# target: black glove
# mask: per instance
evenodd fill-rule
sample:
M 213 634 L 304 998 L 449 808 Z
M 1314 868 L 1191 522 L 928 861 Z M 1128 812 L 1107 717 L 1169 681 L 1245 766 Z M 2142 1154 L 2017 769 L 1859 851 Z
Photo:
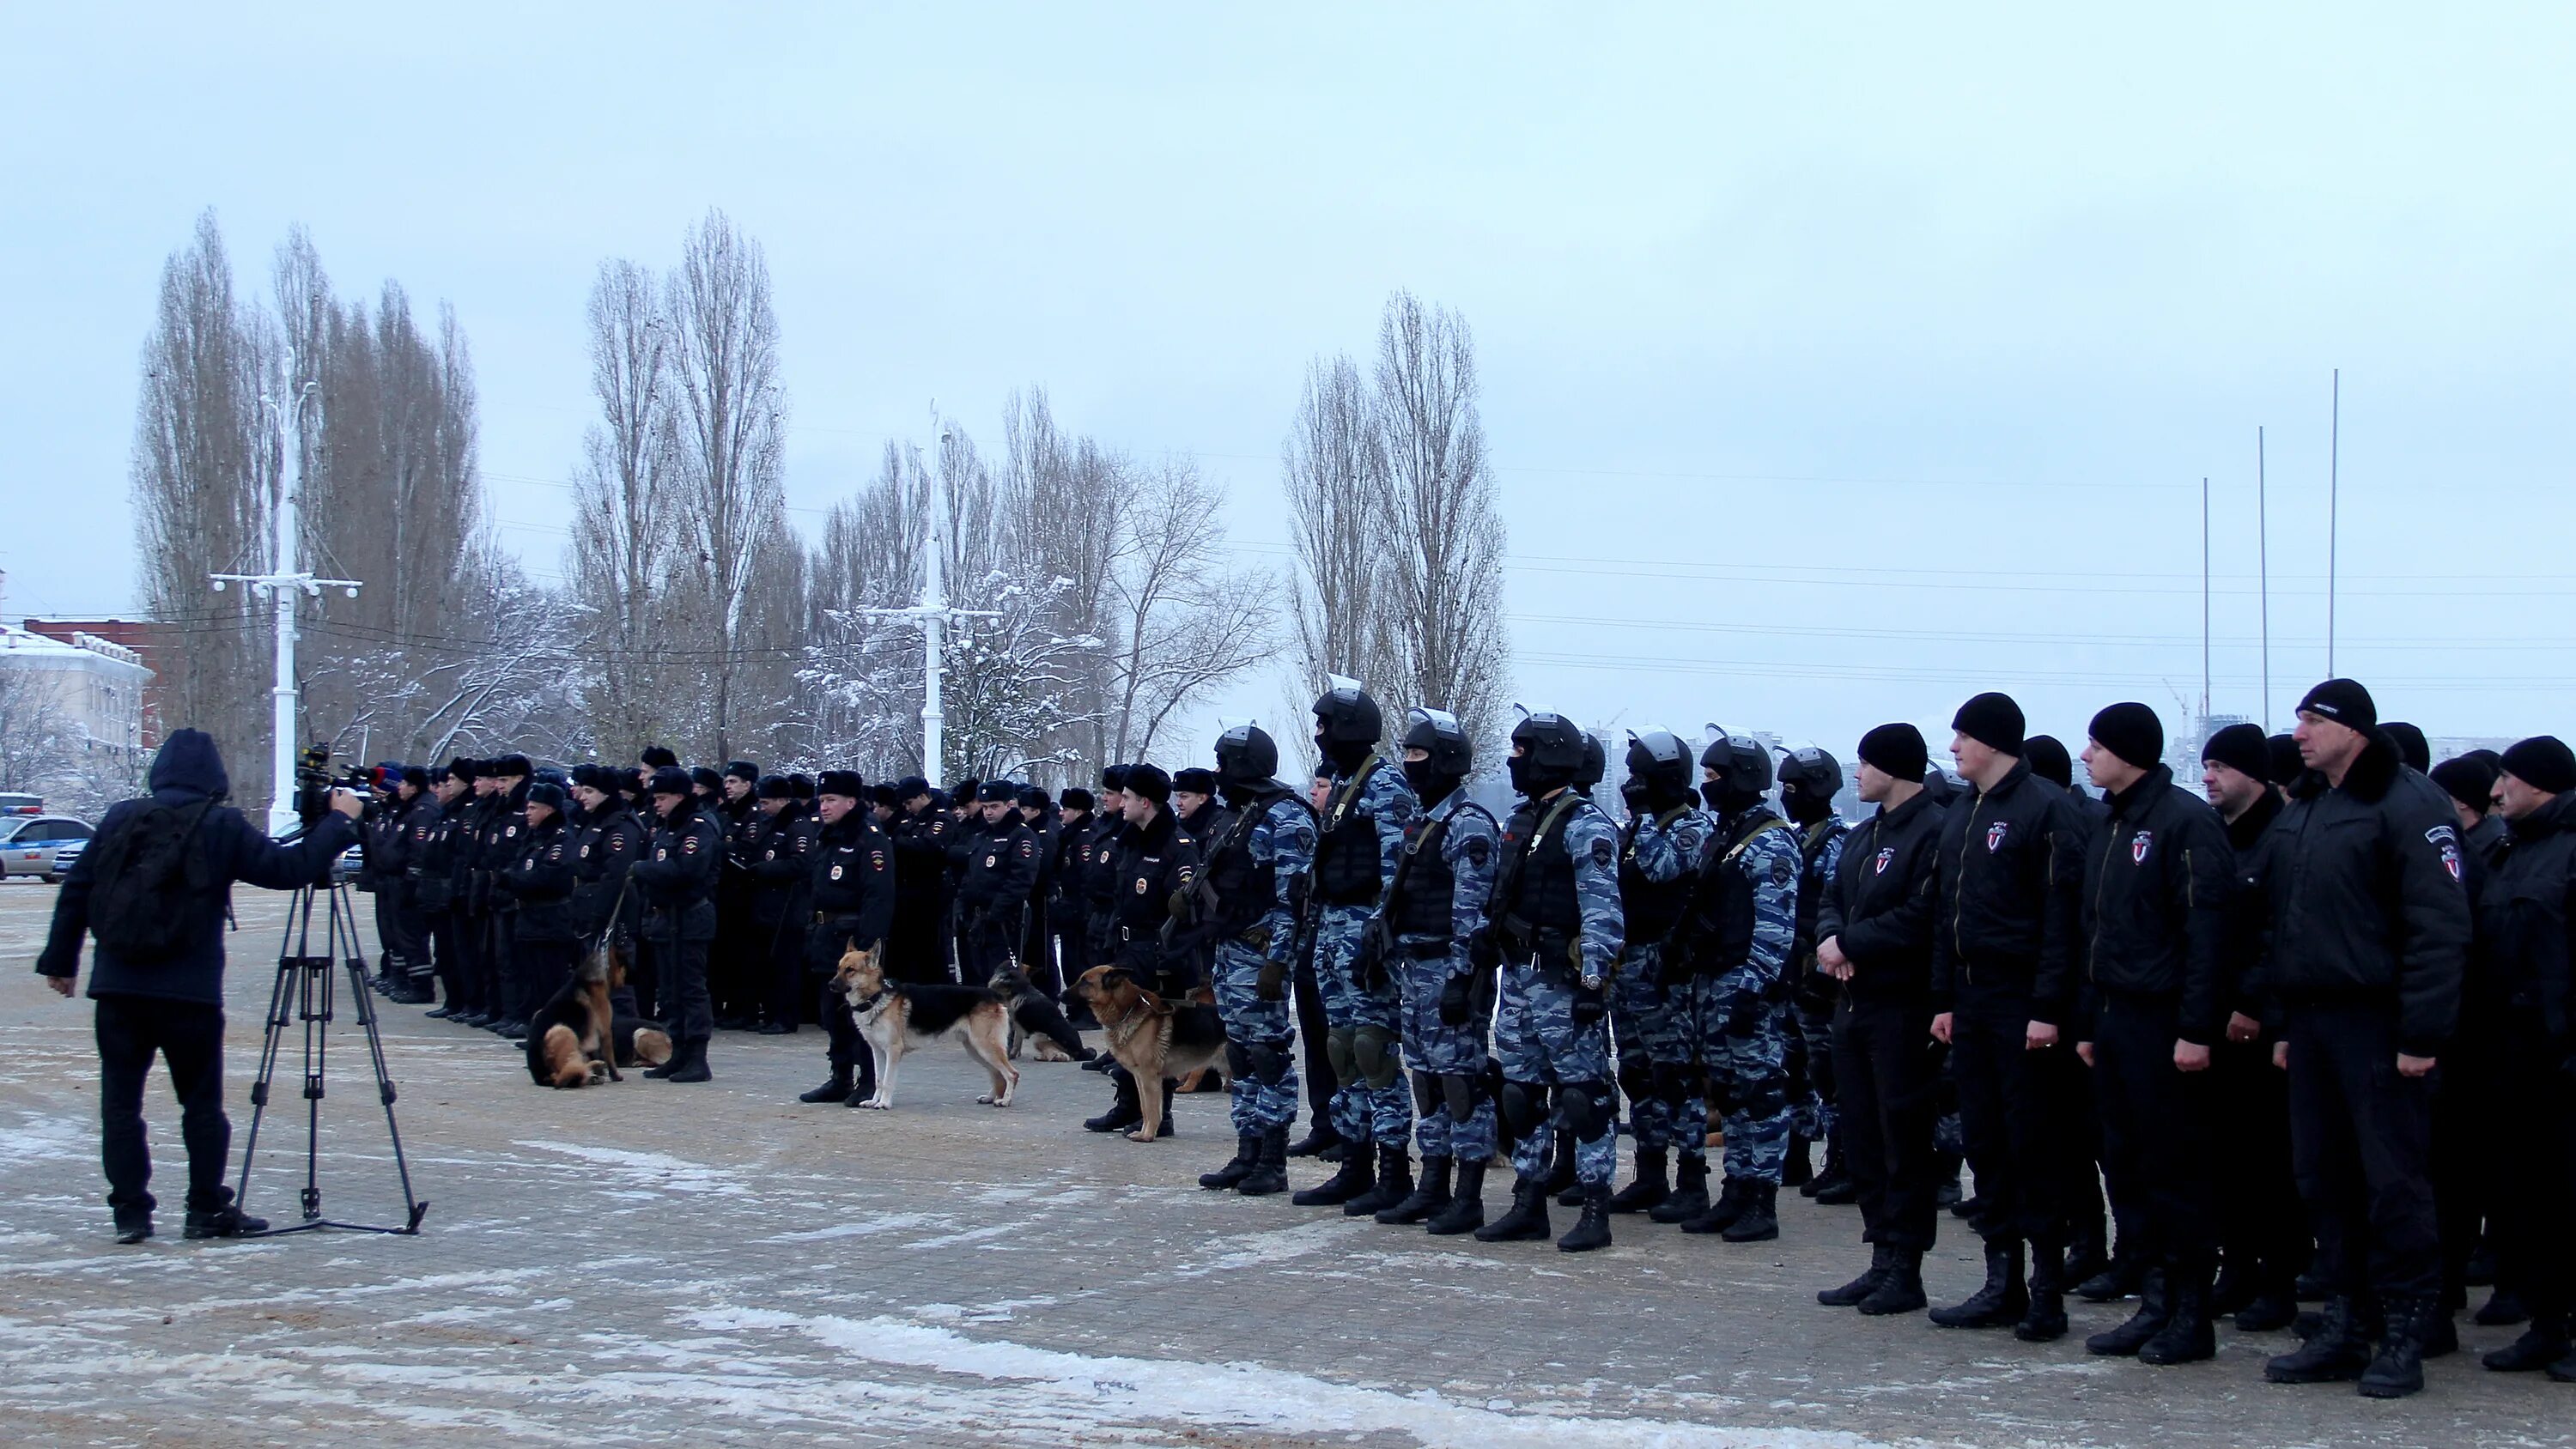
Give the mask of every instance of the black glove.
M 1446 1026 L 1457 1027 L 1467 1025 L 1472 1018 L 1472 977 L 1470 973 L 1451 974 L 1443 983 L 1438 1006 L 1440 1020 Z
M 1587 987 L 1578 982 L 1574 987 L 1571 1011 L 1572 1019 L 1578 1028 L 1588 1027 L 1601 1021 L 1607 1013 L 1607 989 Z
M 1751 1036 L 1758 1030 L 1763 1015 L 1769 1005 L 1763 992 L 1751 989 L 1729 989 L 1724 1000 L 1724 1019 L 1728 1033 L 1740 1036 Z
M 1479 926 L 1468 937 L 1468 953 L 1471 964 L 1480 972 L 1489 972 L 1499 969 L 1502 963 L 1501 953 L 1490 926 Z
M 1256 974 L 1256 993 L 1259 999 L 1266 1001 L 1277 1001 L 1285 998 L 1286 968 L 1284 963 L 1267 959 Z

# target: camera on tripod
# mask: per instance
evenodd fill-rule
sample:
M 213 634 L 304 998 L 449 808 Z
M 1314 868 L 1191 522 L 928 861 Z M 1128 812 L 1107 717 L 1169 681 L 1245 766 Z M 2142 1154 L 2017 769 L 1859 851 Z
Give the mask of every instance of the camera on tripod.
M 331 796 L 335 790 L 349 789 L 363 796 L 370 790 L 370 783 L 358 773 L 335 777 L 332 768 L 333 751 L 330 744 L 324 740 L 307 747 L 298 756 L 295 769 L 296 786 L 294 808 L 303 825 L 310 829 L 330 808 Z

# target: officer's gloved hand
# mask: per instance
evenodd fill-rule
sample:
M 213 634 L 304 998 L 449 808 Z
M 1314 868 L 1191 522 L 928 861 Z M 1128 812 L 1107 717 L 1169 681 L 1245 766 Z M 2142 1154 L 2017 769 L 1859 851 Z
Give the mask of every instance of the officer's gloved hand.
M 1287 969 L 1286 964 L 1275 960 L 1266 960 L 1256 974 L 1256 993 L 1259 999 L 1266 1001 L 1284 1000 Z
M 1450 975 L 1443 983 L 1438 1005 L 1439 1017 L 1444 1025 L 1455 1027 L 1467 1025 L 1472 1018 L 1472 984 L 1469 972 Z
M 1468 953 L 1471 964 L 1479 971 L 1490 971 L 1498 969 L 1502 963 L 1500 948 L 1490 926 L 1479 926 L 1468 937 Z
M 1757 990 L 1741 987 L 1730 987 L 1726 992 L 1723 1003 L 1726 1028 L 1733 1035 L 1748 1036 L 1757 1032 L 1767 1005 L 1763 994 Z
M 1588 1027 L 1601 1021 L 1607 1013 L 1607 989 L 1585 987 L 1578 981 L 1574 987 L 1571 1011 L 1573 1021 L 1579 1027 Z

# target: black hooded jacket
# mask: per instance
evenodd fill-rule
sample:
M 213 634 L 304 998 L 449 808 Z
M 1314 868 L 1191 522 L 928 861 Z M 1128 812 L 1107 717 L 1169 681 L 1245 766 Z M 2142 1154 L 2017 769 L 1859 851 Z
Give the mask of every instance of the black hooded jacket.
M 2508 836 L 2493 853 L 2494 867 L 2479 902 L 2479 932 L 2489 970 L 2481 994 L 2492 999 L 2481 1003 L 2498 1021 L 2535 1027 L 2563 1061 L 2576 1054 L 2576 1032 L 2571 1032 L 2571 953 L 2576 953 L 2576 932 L 2571 932 L 2571 906 L 2576 906 L 2576 792 L 2560 794 L 2522 819 L 2510 823 Z
M 2075 1007 L 2074 954 L 2079 936 L 2085 826 L 2070 795 L 2019 762 L 1990 790 L 1966 793 L 1950 805 L 1941 830 L 1939 892 L 1932 960 L 1932 988 L 1936 1012 L 1952 1010 L 1957 1000 L 1983 988 L 2007 988 L 2028 994 L 2032 1019 L 2062 1026 Z
M 1943 808 L 1928 788 L 1893 809 L 1884 807 L 1852 829 L 1844 841 L 1835 876 L 1824 893 L 1814 929 L 1817 940 L 1835 939 L 1854 970 L 1844 989 L 1858 1001 L 1921 1002 L 1928 1000 L 1937 890 L 1938 854 Z
M 2317 770 L 2305 773 L 2268 839 L 2256 883 L 2263 893 L 2269 935 L 2260 986 L 2292 1008 L 2304 1001 L 2384 1001 L 2397 1015 L 2399 1049 L 2413 1056 L 2437 1056 L 2455 1029 L 2472 926 L 2457 819 L 2446 792 L 2401 762 L 2392 741 L 2376 732 L 2338 786 L 2331 787 Z
M 195 834 L 213 881 L 285 890 L 321 882 L 335 860 L 356 839 L 354 828 L 337 811 L 326 813 L 296 845 L 282 846 L 268 839 L 236 809 L 219 803 L 229 792 L 229 778 L 212 737 L 194 729 L 180 729 L 164 742 L 149 771 L 150 799 L 118 802 L 100 822 L 99 837 L 118 830 L 153 805 L 185 807 L 212 797 L 218 803 L 206 812 Z M 88 995 L 157 997 L 220 1006 L 225 962 L 222 937 L 229 904 L 229 890 L 216 890 L 201 898 L 184 947 L 171 960 L 130 963 L 102 946 L 95 955 Z M 58 891 L 49 938 L 36 966 L 37 975 L 76 976 L 100 851 L 93 847 L 76 860 Z
M 2221 818 L 2204 800 L 2174 786 L 2170 768 L 2158 764 L 2128 790 L 2109 798 L 2106 819 L 2090 839 L 2083 913 L 2087 993 L 2092 997 L 2159 999 L 2178 1003 L 2178 1036 L 2204 1047 L 2220 1039 L 2226 1016 L 2224 954 L 2228 903 L 2235 884 L 2233 856 Z

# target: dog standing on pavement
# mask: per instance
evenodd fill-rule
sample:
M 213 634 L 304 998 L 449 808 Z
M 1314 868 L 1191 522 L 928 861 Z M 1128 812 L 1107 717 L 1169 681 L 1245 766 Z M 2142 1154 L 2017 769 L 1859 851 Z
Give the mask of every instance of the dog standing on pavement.
M 1002 995 L 988 988 L 888 982 L 873 950 L 861 951 L 852 942 L 840 959 L 833 984 L 847 999 L 855 1021 L 874 1058 L 876 1093 L 860 1106 L 891 1110 L 896 1070 L 906 1051 L 951 1036 L 961 1041 L 970 1057 L 987 1070 L 993 1088 L 977 1102 L 999 1107 L 1010 1105 L 1020 1075 L 1008 1059 L 1009 1012 Z
M 1015 966 L 1007 964 L 996 968 L 987 983 L 990 990 L 1004 1001 L 1014 1033 L 1011 1042 L 1015 1058 L 1021 1035 L 1026 1036 L 1039 1062 L 1091 1061 L 1098 1053 L 1084 1043 L 1053 1000 L 1035 987 L 1026 974 Z
M 1086 971 L 1076 986 L 1077 995 L 1089 1006 L 1105 1032 L 1111 1054 L 1134 1078 L 1143 1121 L 1126 1136 L 1141 1143 L 1155 1140 L 1164 1119 L 1167 1082 L 1224 1062 L 1226 1040 L 1220 1015 L 1214 1006 L 1168 1001 L 1144 987 L 1134 974 L 1117 966 L 1099 966 Z

